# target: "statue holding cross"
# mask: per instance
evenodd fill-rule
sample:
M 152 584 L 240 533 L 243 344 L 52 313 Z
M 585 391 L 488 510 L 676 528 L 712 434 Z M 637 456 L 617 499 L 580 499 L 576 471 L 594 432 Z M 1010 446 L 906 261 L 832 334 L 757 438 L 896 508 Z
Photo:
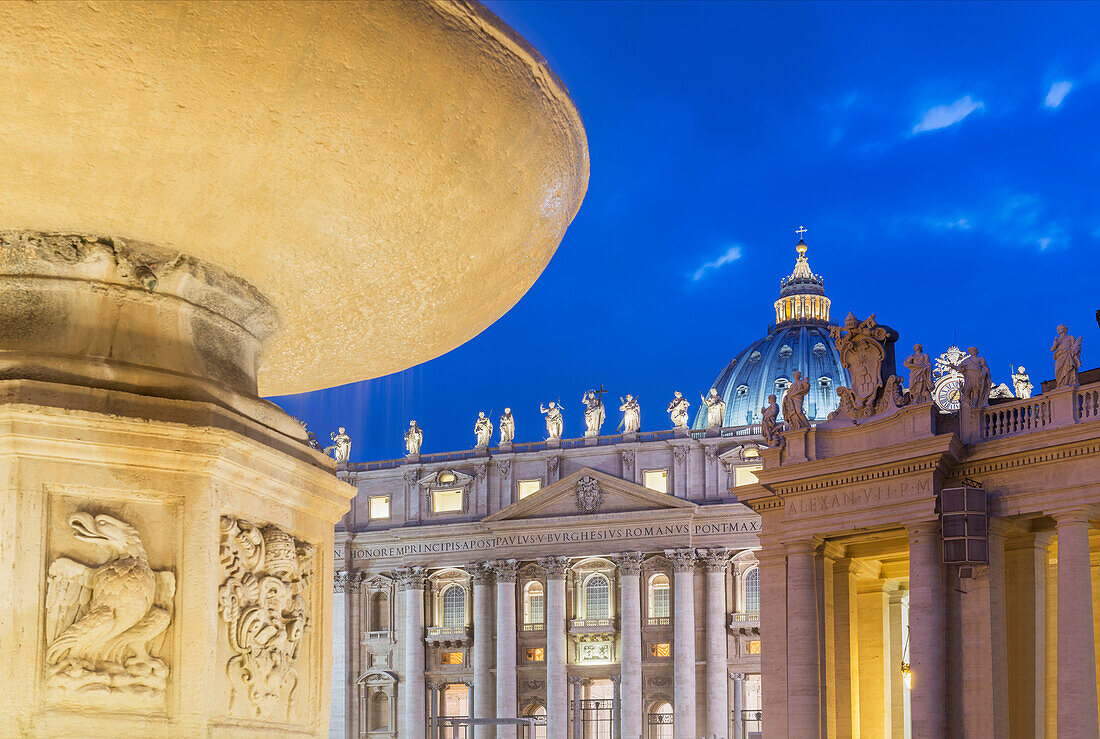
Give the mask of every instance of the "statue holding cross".
M 602 402 L 602 395 L 607 392 L 602 383 L 598 390 L 589 389 L 582 397 L 582 401 L 585 405 L 584 418 L 586 426 L 585 437 L 598 437 L 606 415 L 604 406 Z

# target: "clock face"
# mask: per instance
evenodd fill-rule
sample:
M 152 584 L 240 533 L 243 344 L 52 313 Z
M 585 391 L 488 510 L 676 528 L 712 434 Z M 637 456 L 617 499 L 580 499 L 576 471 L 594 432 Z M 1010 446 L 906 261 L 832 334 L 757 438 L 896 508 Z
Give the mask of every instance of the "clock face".
M 957 412 L 960 406 L 960 393 L 963 382 L 961 374 L 950 373 L 941 377 L 935 382 L 933 394 L 935 402 L 940 409 L 946 412 Z

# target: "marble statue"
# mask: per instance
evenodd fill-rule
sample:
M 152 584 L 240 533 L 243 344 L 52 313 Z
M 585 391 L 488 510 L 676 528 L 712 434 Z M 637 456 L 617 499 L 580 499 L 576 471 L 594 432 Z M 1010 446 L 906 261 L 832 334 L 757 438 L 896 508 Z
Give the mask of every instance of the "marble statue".
M 484 412 L 479 412 L 477 420 L 475 422 L 474 431 L 476 438 L 475 449 L 487 449 L 490 443 L 493 430 L 493 425 L 490 419 L 486 416 Z
M 176 576 L 170 571 L 156 571 L 151 567 L 141 538 L 134 526 L 108 515 L 78 511 L 67 518 L 70 532 L 83 548 L 94 547 L 102 556 L 96 558 L 96 564 L 84 564 L 67 557 L 58 557 L 49 565 L 46 595 L 46 679 L 48 688 L 75 693 L 99 692 L 133 698 L 164 694 L 169 670 L 165 661 L 150 653 L 159 651 L 172 618 Z
M 546 416 L 545 420 L 548 437 L 551 440 L 560 440 L 563 432 L 563 417 L 560 407 L 553 401 L 549 401 L 548 407 L 540 404 L 540 412 Z
M 271 525 L 261 527 L 239 519 L 221 517 L 220 557 L 224 580 L 218 591 L 219 614 L 225 623 L 231 656 L 225 669 L 231 683 L 230 712 L 239 694 L 249 701 L 249 714 L 258 719 L 274 718 L 278 707 L 283 706 L 289 717 L 299 678 L 295 668 L 306 631 L 310 628 L 311 612 L 307 599 L 312 579 L 314 547 L 306 542 L 297 541 L 281 528 Z
M 420 454 L 423 437 L 422 429 L 418 426 L 415 420 L 411 420 L 409 428 L 404 435 L 404 440 L 407 454 L 411 456 Z
M 712 429 L 723 428 L 726 404 L 715 388 L 711 388 L 707 396 L 700 396 L 703 403 L 707 408 L 707 428 Z
M 909 385 L 909 391 L 912 403 L 917 404 L 931 402 L 933 385 L 932 372 L 932 364 L 930 356 L 923 352 L 922 344 L 915 344 L 911 355 L 904 360 L 903 365 L 910 370 Z
M 960 401 L 972 409 L 988 406 L 990 392 L 992 385 L 990 372 L 985 359 L 979 356 L 977 347 L 968 347 L 968 355 L 959 363 L 959 369 L 963 375 L 963 383 L 960 393 Z
M 795 370 L 792 375 L 793 379 L 784 396 L 782 404 L 784 419 L 790 430 L 809 428 L 809 422 L 803 408 L 804 400 L 810 389 L 810 384 L 802 376 L 802 372 Z
M 688 411 L 690 404 L 680 391 L 674 391 L 674 399 L 668 404 L 667 411 L 670 416 L 674 428 L 687 428 L 689 421 Z
M 780 411 L 776 395 L 772 394 L 768 396 L 769 405 L 761 409 L 762 414 L 761 423 L 761 432 L 764 442 L 769 446 L 781 446 L 783 442 L 780 425 L 778 417 Z
M 500 441 L 501 445 L 513 443 L 515 431 L 515 424 L 513 415 L 510 408 L 506 407 L 499 421 Z
M 1067 326 L 1062 324 L 1057 327 L 1058 334 L 1050 350 L 1054 354 L 1056 388 L 1078 386 L 1078 369 L 1081 365 L 1080 355 L 1081 349 L 1081 338 L 1069 335 Z
M 330 433 L 330 437 L 334 444 L 324 448 L 323 453 L 327 454 L 331 451 L 335 459 L 339 463 L 347 463 L 350 457 L 351 439 L 347 433 L 345 427 L 339 427 L 338 432 Z
M 640 406 L 638 401 L 632 394 L 626 394 L 625 399 L 620 397 L 621 403 L 619 410 L 624 414 L 620 424 L 624 434 L 630 434 L 637 433 L 640 429 Z
M 585 406 L 584 419 L 586 426 L 585 437 L 598 437 L 606 415 L 602 397 L 606 391 L 601 384 L 600 389 L 587 391 L 582 398 L 582 402 Z
M 1017 370 L 1011 376 L 1016 398 L 1026 399 L 1031 398 L 1033 387 L 1028 374 L 1023 366 L 1019 366 Z
M 887 355 L 886 348 L 897 337 L 890 330 L 877 324 L 874 313 L 862 321 L 850 312 L 843 326 L 831 326 L 829 330 L 841 359 L 851 378 L 851 387 L 837 387 L 840 405 L 830 416 L 853 420 L 872 416 L 884 409 L 883 402 L 885 381 L 883 363 Z
M 321 447 L 319 442 L 315 434 L 309 430 L 307 422 L 298 418 L 294 418 L 301 426 L 307 437 L 307 442 L 310 448 L 320 451 Z

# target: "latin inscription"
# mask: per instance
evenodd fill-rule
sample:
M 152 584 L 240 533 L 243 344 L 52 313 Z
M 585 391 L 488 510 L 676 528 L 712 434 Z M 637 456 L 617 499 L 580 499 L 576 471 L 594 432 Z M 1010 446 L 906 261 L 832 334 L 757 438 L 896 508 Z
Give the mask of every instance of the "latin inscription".
M 579 542 L 591 542 L 625 540 L 647 537 L 726 534 L 759 532 L 759 520 L 688 524 L 652 525 L 592 530 L 521 534 L 450 541 L 429 542 L 355 549 L 350 552 L 353 559 L 365 559 L 399 557 L 408 555 L 470 551 L 486 551 L 507 547 Z M 334 554 L 336 559 L 344 559 L 345 550 L 335 549 Z
M 797 498 L 792 497 L 785 500 L 785 510 L 788 518 L 820 514 L 827 514 L 839 511 L 866 508 L 896 500 L 916 497 L 930 493 L 930 481 L 926 480 L 888 482 L 868 487 Z

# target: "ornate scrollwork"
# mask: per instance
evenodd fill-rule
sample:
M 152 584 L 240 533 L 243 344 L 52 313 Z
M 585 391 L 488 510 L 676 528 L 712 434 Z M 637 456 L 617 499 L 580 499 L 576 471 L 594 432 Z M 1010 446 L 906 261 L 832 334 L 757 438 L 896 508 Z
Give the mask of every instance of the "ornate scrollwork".
M 52 689 L 132 698 L 163 698 L 169 671 L 168 664 L 154 654 L 159 652 L 172 617 L 176 578 L 171 571 L 153 571 L 140 536 L 132 525 L 108 515 L 79 512 L 69 516 L 68 523 L 75 539 L 104 549 L 105 561 L 98 565 L 88 565 L 60 556 L 49 565 L 46 601 L 46 656 L 47 686 Z
M 548 579 L 560 579 L 564 578 L 569 562 L 568 558 L 564 557 L 546 557 L 537 559 L 538 564 L 543 567 L 546 571 Z
M 274 525 L 260 527 L 239 519 L 223 517 L 221 521 L 221 561 L 226 578 L 219 590 L 219 613 L 226 624 L 229 644 L 233 654 L 226 668 L 231 687 L 230 704 L 231 712 L 238 691 L 248 696 L 251 714 L 258 718 L 268 718 L 283 704 L 289 718 L 298 681 L 296 667 L 303 637 L 310 625 L 310 609 L 305 596 L 312 577 L 314 546 L 297 540 Z
M 580 479 L 577 483 L 575 494 L 575 501 L 577 509 L 583 513 L 588 514 L 595 513 L 600 507 L 603 501 L 604 495 L 603 491 L 598 481 L 594 478 L 586 475 Z

